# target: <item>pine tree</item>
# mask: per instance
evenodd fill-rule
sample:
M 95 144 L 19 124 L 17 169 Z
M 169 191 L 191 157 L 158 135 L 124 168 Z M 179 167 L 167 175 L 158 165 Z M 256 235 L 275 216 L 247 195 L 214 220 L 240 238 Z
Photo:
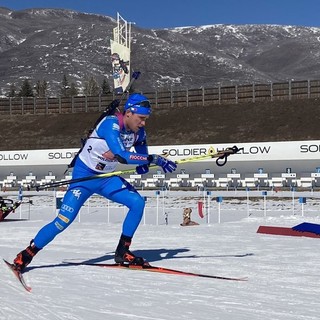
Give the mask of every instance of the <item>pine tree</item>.
M 13 82 L 10 86 L 9 91 L 7 95 L 9 97 L 15 97 L 16 95 L 16 87 L 14 83 Z
M 68 91 L 68 96 L 77 96 L 78 94 L 78 90 L 75 83 L 73 82 L 72 82 L 69 90 Z
M 64 73 L 62 81 L 60 88 L 60 92 L 62 97 L 68 97 L 69 95 L 70 88 L 69 83 L 69 82 L 66 75 Z
M 25 79 L 18 94 L 18 96 L 23 97 L 32 97 L 34 96 L 33 89 L 28 79 Z
M 101 85 L 101 94 L 104 95 L 109 94 L 111 92 L 109 83 L 108 82 L 104 77 L 102 84 Z

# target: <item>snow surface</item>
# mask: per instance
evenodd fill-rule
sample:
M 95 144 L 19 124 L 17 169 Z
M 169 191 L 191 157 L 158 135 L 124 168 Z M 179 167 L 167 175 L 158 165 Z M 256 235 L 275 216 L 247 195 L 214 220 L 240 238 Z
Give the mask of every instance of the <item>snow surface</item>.
M 145 216 L 135 236 L 131 249 L 154 265 L 213 275 L 237 277 L 249 277 L 247 282 L 238 282 L 185 276 L 157 274 L 139 271 L 106 269 L 86 266 L 66 266 L 63 261 L 113 262 L 113 252 L 117 244 L 125 209 L 97 198 L 92 198 L 72 225 L 36 256 L 25 274 L 26 281 L 32 288 L 31 294 L 25 291 L 1 260 L 0 265 L 2 275 L 0 279 L 0 319 L 10 320 L 31 319 L 61 320 L 140 319 L 165 320 L 188 319 L 257 320 L 304 320 L 319 319 L 320 308 L 319 293 L 320 239 L 314 238 L 256 234 L 259 225 L 284 226 L 291 227 L 305 221 L 319 223 L 319 193 L 304 193 L 308 198 L 304 209 L 299 202 L 299 193 L 285 197 L 281 191 L 266 200 L 258 192 L 254 198 L 235 192 L 224 193 L 220 207 L 221 223 L 218 223 L 219 204 L 214 198 L 221 193 L 211 193 L 210 198 L 210 218 L 201 219 L 197 212 L 198 200 L 208 201 L 199 192 L 168 192 L 157 197 L 154 192 L 142 191 L 142 195 L 148 195 Z M 0 246 L 0 256 L 11 261 L 20 250 L 26 247 L 38 230 L 55 217 L 54 199 L 47 194 L 33 196 L 34 205 L 24 204 L 0 224 L 1 241 Z M 181 227 L 183 207 L 193 207 L 192 219 L 201 225 L 191 227 Z M 164 224 L 167 213 L 168 225 Z

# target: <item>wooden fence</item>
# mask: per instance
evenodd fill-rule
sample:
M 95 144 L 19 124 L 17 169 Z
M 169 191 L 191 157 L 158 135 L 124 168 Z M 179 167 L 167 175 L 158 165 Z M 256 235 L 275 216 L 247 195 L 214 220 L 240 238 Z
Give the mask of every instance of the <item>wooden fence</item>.
M 320 97 L 320 80 L 307 80 L 303 81 L 291 81 L 279 83 L 239 85 L 231 86 L 221 86 L 213 88 L 207 88 L 165 91 L 143 92 L 150 100 L 154 108 L 168 107 L 209 106 L 220 104 L 234 104 L 247 102 L 268 101 L 318 98 Z M 0 114 L 4 115 L 31 114 L 73 113 L 102 111 L 115 97 L 112 93 L 111 95 L 91 96 L 83 96 L 48 98 L 35 98 L 31 97 L 13 98 L 4 98 L 0 99 Z

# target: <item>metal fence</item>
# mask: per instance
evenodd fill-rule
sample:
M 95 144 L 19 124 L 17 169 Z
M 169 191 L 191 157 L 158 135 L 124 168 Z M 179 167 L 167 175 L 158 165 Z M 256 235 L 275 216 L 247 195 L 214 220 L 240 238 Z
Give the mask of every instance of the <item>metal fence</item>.
M 305 80 L 303 81 L 291 81 L 278 83 L 258 84 L 253 84 L 229 86 L 222 86 L 211 88 L 206 88 L 164 91 L 143 92 L 150 100 L 154 108 L 169 107 L 208 106 L 223 104 L 232 104 L 253 102 L 318 98 L 320 97 L 320 80 Z M 0 114 L 6 115 L 25 114 L 42 114 L 65 113 L 95 112 L 103 110 L 115 97 L 113 93 L 108 95 L 92 96 L 56 97 L 48 97 L 44 98 L 28 97 L 0 98 Z

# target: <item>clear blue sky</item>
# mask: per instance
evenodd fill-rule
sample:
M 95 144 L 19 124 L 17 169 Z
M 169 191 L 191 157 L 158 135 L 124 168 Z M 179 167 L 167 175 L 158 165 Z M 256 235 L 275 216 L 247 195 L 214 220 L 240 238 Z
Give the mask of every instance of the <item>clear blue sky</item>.
M 137 26 L 144 28 L 168 28 L 180 26 L 195 26 L 215 24 L 269 24 L 292 25 L 320 27 L 320 0 L 89 0 L 47 0 L 43 1 L 37 0 L 0 0 L 0 6 L 16 10 L 28 8 L 61 8 L 77 10 L 81 12 L 102 14 L 116 18 L 117 11 L 126 20 L 137 24 Z

